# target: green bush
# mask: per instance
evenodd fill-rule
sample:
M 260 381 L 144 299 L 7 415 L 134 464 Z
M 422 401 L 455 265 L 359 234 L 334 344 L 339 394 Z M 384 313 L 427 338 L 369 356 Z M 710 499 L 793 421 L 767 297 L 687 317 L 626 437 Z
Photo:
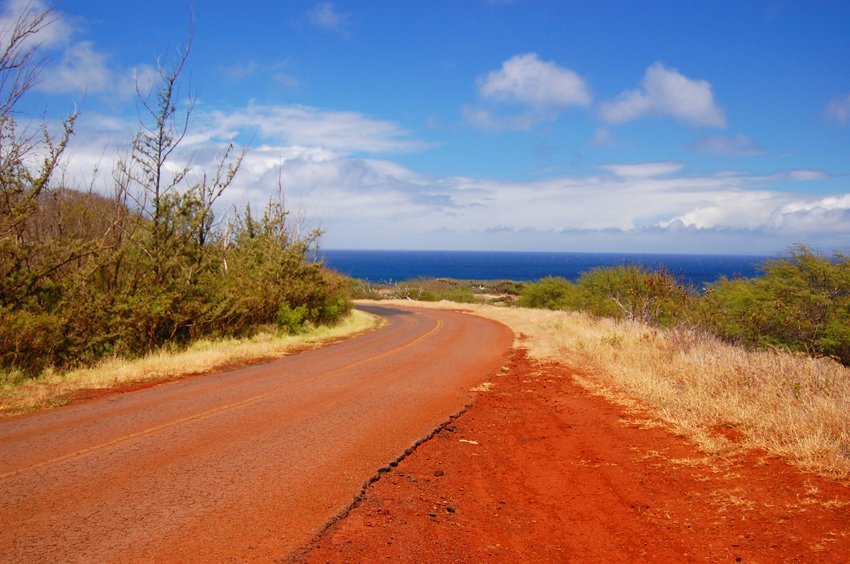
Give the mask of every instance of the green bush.
M 64 345 L 63 330 L 63 319 L 45 312 L 33 312 L 25 310 L 11 310 L 7 308 L 0 308 L 0 362 L 3 368 L 15 368 L 25 373 L 37 373 L 53 365 L 63 350 Z
M 534 283 L 527 284 L 520 292 L 519 305 L 525 307 L 558 310 L 570 308 L 576 301 L 578 289 L 575 284 L 562 277 L 545 277 Z
M 293 308 L 286 302 L 282 302 L 278 308 L 276 317 L 277 325 L 279 328 L 290 334 L 297 334 L 303 331 L 305 322 L 308 320 L 309 314 L 307 307 L 303 304 Z
M 611 268 L 595 269 L 583 274 L 578 280 L 579 294 L 578 308 L 599 316 L 629 319 L 662 326 L 672 326 L 690 320 L 694 297 L 693 293 L 670 274 L 666 272 L 649 271 L 641 267 L 629 265 Z
M 332 294 L 326 298 L 318 320 L 321 323 L 334 323 L 336 322 L 351 311 L 351 301 L 341 294 Z
M 815 253 L 805 246 L 798 246 L 791 250 L 788 257 L 767 262 L 763 267 L 763 276 L 754 279 L 723 280 L 709 287 L 702 309 L 702 319 L 705 326 L 713 332 L 731 341 L 758 346 L 776 346 L 817 355 L 830 356 L 850 365 L 850 258 L 838 253 L 830 257 Z

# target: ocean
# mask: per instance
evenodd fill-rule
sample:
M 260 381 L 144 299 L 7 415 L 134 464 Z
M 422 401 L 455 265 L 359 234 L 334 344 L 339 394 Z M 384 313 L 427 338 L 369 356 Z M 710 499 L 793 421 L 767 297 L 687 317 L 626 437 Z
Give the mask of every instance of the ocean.
M 665 269 L 684 282 L 702 287 L 721 278 L 754 277 L 760 274 L 759 265 L 771 257 L 755 256 L 590 253 L 536 252 L 445 251 L 322 250 L 320 254 L 327 266 L 343 274 L 376 283 L 391 283 L 420 278 L 450 278 L 468 280 L 500 280 L 535 281 L 547 276 L 559 276 L 574 281 L 583 273 L 594 268 L 624 265 L 638 265 L 653 270 Z

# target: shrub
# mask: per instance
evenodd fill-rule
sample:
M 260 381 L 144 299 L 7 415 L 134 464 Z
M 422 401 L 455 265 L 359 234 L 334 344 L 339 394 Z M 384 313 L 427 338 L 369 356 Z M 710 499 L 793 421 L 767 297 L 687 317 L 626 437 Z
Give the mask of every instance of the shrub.
M 528 284 L 520 291 L 519 306 L 555 310 L 566 309 L 575 303 L 578 289 L 573 283 L 563 277 L 545 277 L 534 283 Z
M 710 330 L 728 340 L 755 346 L 777 346 L 816 355 L 830 356 L 850 365 L 850 258 L 837 253 L 830 258 L 813 252 L 807 246 L 797 246 L 789 252 L 789 257 L 767 262 L 763 267 L 763 276 L 752 280 L 722 280 L 709 288 L 703 308 L 703 321 Z
M 63 333 L 63 319 L 45 312 L 35 312 L 24 310 L 10 310 L 6 308 L 0 308 L 0 362 L 3 367 L 13 367 L 27 374 L 37 373 L 52 365 L 57 357 L 61 354 L 64 342 Z
M 303 331 L 304 325 L 308 318 L 308 308 L 303 304 L 293 308 L 286 302 L 282 302 L 278 308 L 276 317 L 277 325 L 279 328 L 290 334 L 297 334 Z
M 577 309 L 581 309 L 601 317 L 624 318 L 664 326 L 672 326 L 690 319 L 690 311 L 693 305 L 693 294 L 669 273 L 648 271 L 641 267 L 630 265 L 611 268 L 595 269 L 583 274 L 578 281 L 579 286 Z

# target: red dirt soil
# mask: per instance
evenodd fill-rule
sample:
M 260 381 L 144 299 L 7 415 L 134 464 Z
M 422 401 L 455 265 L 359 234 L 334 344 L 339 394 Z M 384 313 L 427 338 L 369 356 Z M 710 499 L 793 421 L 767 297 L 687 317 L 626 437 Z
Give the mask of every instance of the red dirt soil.
M 683 438 L 663 429 L 636 422 L 635 415 L 579 388 L 571 378 L 573 372 L 561 365 L 534 362 L 519 348 L 489 393 L 481 393 L 475 404 L 366 489 L 356 506 L 294 559 L 312 562 L 369 561 L 432 562 L 673 561 L 850 562 L 850 485 L 807 474 L 767 454 L 752 451 L 724 457 L 708 457 Z M 734 430 L 718 430 L 734 440 Z

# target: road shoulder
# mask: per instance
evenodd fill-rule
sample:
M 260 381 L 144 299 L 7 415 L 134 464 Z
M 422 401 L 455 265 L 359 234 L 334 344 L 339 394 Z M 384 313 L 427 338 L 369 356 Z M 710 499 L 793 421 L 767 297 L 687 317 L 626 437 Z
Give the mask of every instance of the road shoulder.
M 803 472 L 767 454 L 752 451 L 726 457 L 706 455 L 647 416 L 629 412 L 585 391 L 572 381 L 573 371 L 558 364 L 533 362 L 522 349 L 516 349 L 505 371 L 480 393 L 474 406 L 368 487 L 360 503 L 313 544 L 302 559 L 312 562 L 372 559 L 399 561 L 539 561 L 598 560 L 617 561 L 758 560 L 843 561 L 850 551 L 850 487 Z

